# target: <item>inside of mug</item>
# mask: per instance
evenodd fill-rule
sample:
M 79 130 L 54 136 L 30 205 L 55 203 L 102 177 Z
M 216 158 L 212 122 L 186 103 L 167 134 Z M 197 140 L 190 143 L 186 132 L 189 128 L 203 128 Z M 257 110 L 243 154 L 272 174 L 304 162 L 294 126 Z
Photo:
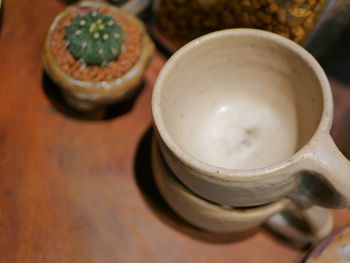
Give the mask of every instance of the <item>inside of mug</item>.
M 233 169 L 250 169 L 266 167 L 287 159 L 307 143 L 315 132 L 321 119 L 323 107 L 321 84 L 310 64 L 290 46 L 273 38 L 259 35 L 243 34 L 222 34 L 197 41 L 179 52 L 171 62 L 172 64 L 164 74 L 161 83 L 156 83 L 161 87 L 160 94 L 159 113 L 167 133 L 179 147 L 193 157 L 205 163 L 219 167 Z

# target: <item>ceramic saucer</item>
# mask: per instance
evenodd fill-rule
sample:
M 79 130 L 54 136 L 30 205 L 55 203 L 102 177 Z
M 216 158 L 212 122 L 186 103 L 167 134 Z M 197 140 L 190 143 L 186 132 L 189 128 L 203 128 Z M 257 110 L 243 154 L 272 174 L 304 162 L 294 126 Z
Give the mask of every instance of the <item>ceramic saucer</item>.
M 180 216 L 190 223 L 200 228 L 211 232 L 215 232 L 219 233 L 228 232 L 242 231 L 254 228 L 260 225 L 273 215 L 285 209 L 291 202 L 289 199 L 283 199 L 266 205 L 253 208 L 238 208 L 224 207 L 206 200 L 196 195 L 187 188 L 173 175 L 172 171 L 168 168 L 159 152 L 157 143 L 154 135 L 152 143 L 152 168 L 155 180 L 161 194 L 169 206 Z

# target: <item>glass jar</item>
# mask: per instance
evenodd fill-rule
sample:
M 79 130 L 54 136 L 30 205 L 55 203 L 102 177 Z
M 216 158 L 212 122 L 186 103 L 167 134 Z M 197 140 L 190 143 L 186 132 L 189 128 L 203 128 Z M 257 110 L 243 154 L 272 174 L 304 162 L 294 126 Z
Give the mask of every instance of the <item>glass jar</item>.
M 201 35 L 214 31 L 227 28 L 244 27 L 263 29 L 279 34 L 291 39 L 299 44 L 303 44 L 314 27 L 319 16 L 331 0 L 155 0 L 153 8 L 154 25 L 152 29 L 155 36 L 167 49 L 174 50 L 178 48 L 187 42 Z
M 317 26 L 311 35 L 305 47 L 320 63 L 328 75 L 346 84 L 345 87 L 350 88 L 350 53 L 349 49 L 350 45 L 350 0 L 337 0 L 330 6 L 321 18 Z
M 332 50 L 339 40 L 344 36 L 349 35 L 350 23 L 350 0 L 331 0 L 330 4 L 327 6 L 327 10 L 323 13 L 318 22 L 316 27 L 311 34 L 305 46 L 309 52 L 311 52 L 317 59 L 321 59 L 325 55 L 331 50 Z

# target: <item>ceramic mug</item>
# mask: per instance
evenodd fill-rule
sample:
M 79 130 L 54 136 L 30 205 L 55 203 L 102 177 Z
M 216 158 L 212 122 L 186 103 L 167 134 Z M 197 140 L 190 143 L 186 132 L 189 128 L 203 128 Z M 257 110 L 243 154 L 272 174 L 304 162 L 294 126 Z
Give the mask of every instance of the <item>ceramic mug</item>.
M 331 232 L 333 225 L 333 220 L 331 214 L 324 209 L 315 206 L 304 210 L 300 210 L 294 207 L 292 201 L 286 198 L 261 206 L 256 207 L 244 208 L 224 207 L 199 197 L 179 181 L 165 163 L 163 158 L 159 152 L 158 146 L 154 137 L 152 143 L 152 168 L 155 180 L 159 190 L 168 205 L 181 217 L 193 225 L 210 232 L 219 233 L 241 232 L 254 229 L 265 223 L 272 230 L 289 239 L 303 244 L 317 241 L 323 238 Z M 296 212 L 299 216 L 299 220 L 288 220 L 288 218 L 294 218 Z
M 155 130 L 162 154 L 167 164 L 181 182 L 199 196 L 216 203 L 238 207 L 262 205 L 288 197 L 307 207 L 315 204 L 330 208 L 342 208 L 350 205 L 350 163 L 337 148 L 329 134 L 332 123 L 333 105 L 331 92 L 326 75 L 315 59 L 300 46 L 287 39 L 272 33 L 253 29 L 228 29 L 203 36 L 185 45 L 172 56 L 160 72 L 153 91 L 152 106 Z

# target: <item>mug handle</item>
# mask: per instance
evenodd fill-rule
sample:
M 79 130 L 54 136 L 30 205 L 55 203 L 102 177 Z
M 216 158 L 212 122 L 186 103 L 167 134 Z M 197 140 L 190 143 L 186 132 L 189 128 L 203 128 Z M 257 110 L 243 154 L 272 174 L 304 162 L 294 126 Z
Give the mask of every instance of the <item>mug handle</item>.
M 294 241 L 304 245 L 317 242 L 327 236 L 332 231 L 333 227 L 333 218 L 330 212 L 323 208 L 317 206 L 313 206 L 307 209 L 301 210 L 295 207 L 291 206 L 290 207 L 279 213 L 272 216 L 265 224 L 269 229 L 278 234 L 286 238 L 291 241 Z
M 344 157 L 344 156 L 337 147 L 329 133 L 323 132 L 308 145 L 305 153 L 303 156 L 303 162 L 302 166 L 305 170 L 301 172 L 301 180 L 297 190 L 299 194 L 294 193 L 290 197 L 303 205 L 303 197 L 300 196 L 300 193 L 314 204 L 324 207 L 337 209 L 349 207 L 350 205 L 350 161 Z

